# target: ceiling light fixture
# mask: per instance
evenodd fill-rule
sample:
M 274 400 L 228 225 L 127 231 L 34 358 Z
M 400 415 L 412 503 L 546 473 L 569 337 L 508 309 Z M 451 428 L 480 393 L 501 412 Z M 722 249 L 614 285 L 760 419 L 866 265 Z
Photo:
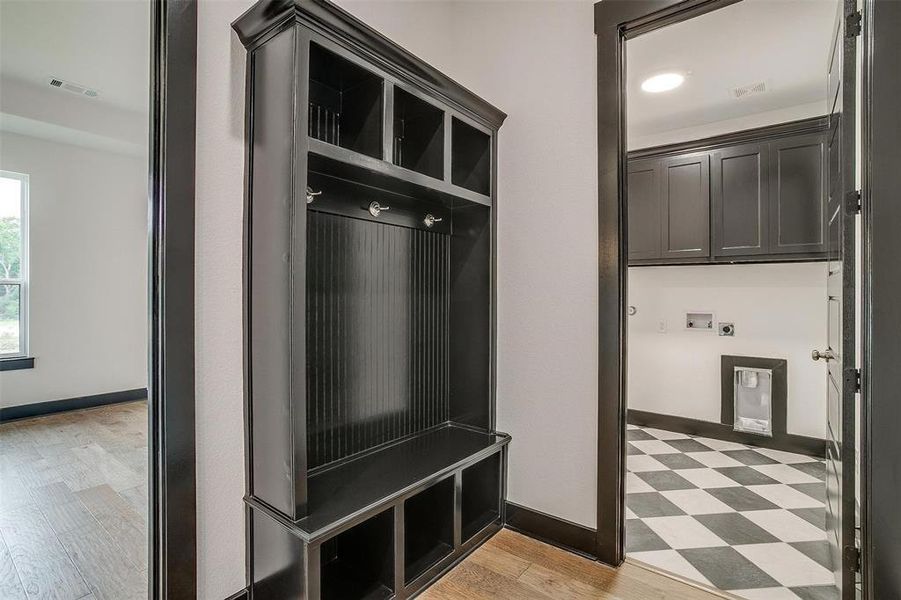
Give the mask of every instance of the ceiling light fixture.
M 641 85 L 642 90 L 649 93 L 659 93 L 669 91 L 677 88 L 683 84 L 685 80 L 684 75 L 677 73 L 672 72 L 668 73 L 664 73 L 653 76 L 643 81 Z

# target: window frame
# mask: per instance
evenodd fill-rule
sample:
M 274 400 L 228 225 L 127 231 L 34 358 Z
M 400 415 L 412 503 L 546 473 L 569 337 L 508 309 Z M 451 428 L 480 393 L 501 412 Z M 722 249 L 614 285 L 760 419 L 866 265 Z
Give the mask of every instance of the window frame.
M 0 353 L 0 360 L 28 357 L 29 347 L 29 279 L 30 274 L 29 245 L 29 207 L 30 179 L 28 174 L 4 170 L 0 170 L 0 177 L 10 179 L 20 180 L 20 213 L 21 241 L 20 268 L 18 277 L 9 279 L 0 277 L 0 285 L 19 285 L 19 351 L 14 353 Z

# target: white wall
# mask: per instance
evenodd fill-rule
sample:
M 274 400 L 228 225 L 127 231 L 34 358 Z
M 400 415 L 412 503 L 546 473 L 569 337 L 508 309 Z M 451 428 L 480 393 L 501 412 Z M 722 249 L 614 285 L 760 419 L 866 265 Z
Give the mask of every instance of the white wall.
M 825 378 L 822 364 L 810 360 L 810 349 L 823 347 L 826 333 L 825 263 L 798 264 L 632 267 L 628 275 L 628 302 L 637 308 L 637 314 L 628 318 L 628 408 L 716 422 L 720 421 L 721 404 L 720 356 L 724 354 L 780 358 L 788 360 L 787 431 L 791 433 L 820 438 L 826 438 Z M 718 321 L 735 322 L 735 337 L 719 337 L 717 333 L 685 330 L 685 312 L 693 310 L 712 311 Z M 660 320 L 666 321 L 666 334 L 657 331 Z
M 30 354 L 36 358 L 34 369 L 0 372 L 0 406 L 4 407 L 147 387 L 147 167 L 144 159 L 51 142 L 4 132 L 0 144 L 0 168 L 30 175 Z

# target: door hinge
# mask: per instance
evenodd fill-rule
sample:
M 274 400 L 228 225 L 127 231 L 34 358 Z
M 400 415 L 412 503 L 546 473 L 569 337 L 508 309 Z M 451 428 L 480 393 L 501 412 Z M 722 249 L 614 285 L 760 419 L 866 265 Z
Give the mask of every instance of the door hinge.
M 857 214 L 861 212 L 861 194 L 860 190 L 854 190 L 846 193 L 846 205 L 848 214 Z
M 844 554 L 845 564 L 851 568 L 856 572 L 861 572 L 861 554 L 859 548 L 855 546 L 844 546 Z
M 845 20 L 845 33 L 846 37 L 851 38 L 859 36 L 861 32 L 861 26 L 862 16 L 860 11 L 856 11 L 853 13 L 846 15 Z
M 853 371 L 854 383 L 855 391 L 860 392 L 862 388 L 862 377 L 860 369 L 855 368 Z

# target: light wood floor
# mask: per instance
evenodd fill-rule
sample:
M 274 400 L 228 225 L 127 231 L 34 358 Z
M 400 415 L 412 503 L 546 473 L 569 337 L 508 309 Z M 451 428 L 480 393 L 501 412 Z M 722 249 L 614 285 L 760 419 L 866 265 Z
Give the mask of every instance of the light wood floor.
M 707 591 L 628 562 L 616 570 L 505 529 L 498 533 L 419 597 L 425 600 L 584 600 L 590 599 L 657 600 L 714 600 L 732 597 Z
M 133 402 L 0 424 L 0 600 L 52 599 L 57 600 L 127 600 L 147 597 L 147 402 Z

